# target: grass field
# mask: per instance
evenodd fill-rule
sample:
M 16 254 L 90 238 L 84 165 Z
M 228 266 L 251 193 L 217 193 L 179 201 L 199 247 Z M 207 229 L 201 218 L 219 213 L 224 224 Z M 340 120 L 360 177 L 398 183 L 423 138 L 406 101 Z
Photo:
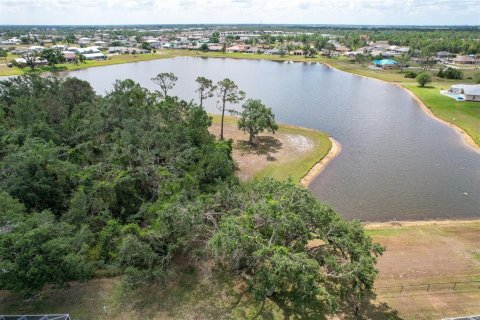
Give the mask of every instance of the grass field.
M 239 175 L 242 180 L 248 180 L 254 178 L 272 177 L 281 180 L 285 180 L 291 177 L 294 181 L 298 181 L 308 173 L 311 168 L 328 154 L 332 146 L 331 142 L 328 135 L 322 132 L 305 128 L 297 127 L 283 124 L 279 124 L 279 129 L 276 134 L 264 133 L 260 134 L 262 143 L 258 143 L 253 148 L 247 145 L 248 136 L 238 129 L 236 125 L 237 119 L 229 116 L 225 120 L 225 138 L 232 138 L 234 141 L 234 149 L 233 156 L 239 166 Z M 213 125 L 210 131 L 218 136 L 220 129 L 220 115 L 212 115 L 213 119 Z
M 186 270 L 170 275 L 170 281 L 143 287 L 133 291 L 123 291 L 119 278 L 95 279 L 86 283 L 74 283 L 68 288 L 58 290 L 52 289 L 46 290 L 35 300 L 0 292 L 0 314 L 53 312 L 70 313 L 73 320 L 84 319 L 253 319 L 257 315 L 257 319 L 353 319 L 348 309 L 337 315 L 325 317 L 320 310 L 305 309 L 292 311 L 276 301 L 268 301 L 259 314 L 260 306 L 249 302 L 248 297 L 241 294 L 244 287 L 240 281 L 221 275 L 207 278 L 204 274 Z M 378 262 L 380 273 L 376 283 L 377 287 L 474 280 L 480 280 L 480 255 L 478 244 L 480 240 L 480 221 L 466 222 L 429 223 L 414 225 L 387 224 L 376 226 L 367 226 L 367 232 L 375 239 L 388 249 Z M 450 284 L 442 287 L 432 287 L 428 293 L 425 286 L 414 289 L 405 289 L 401 294 L 396 287 L 387 292 L 378 291 L 371 300 L 366 299 L 362 309 L 363 319 L 420 320 L 440 319 L 445 317 L 480 314 L 480 288 L 476 285 L 470 286 L 460 285 L 453 291 Z

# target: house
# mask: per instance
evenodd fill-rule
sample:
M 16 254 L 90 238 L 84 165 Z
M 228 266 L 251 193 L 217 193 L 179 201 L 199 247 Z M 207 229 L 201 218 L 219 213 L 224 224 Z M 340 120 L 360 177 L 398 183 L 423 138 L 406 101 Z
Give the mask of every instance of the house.
M 260 53 L 261 53 L 265 50 L 262 49 L 257 47 L 251 47 L 247 49 L 246 48 L 245 53 L 255 54 Z
M 452 85 L 450 89 L 446 92 L 451 94 L 460 95 L 458 94 L 464 95 L 464 100 L 467 101 L 473 101 L 480 102 L 480 84 L 475 85 L 463 84 L 460 84 L 456 85 Z
M 226 51 L 229 53 L 244 53 L 247 49 L 251 48 L 249 46 L 241 45 L 235 45 L 235 46 L 228 47 Z
M 474 64 L 476 63 L 476 59 L 474 57 L 466 55 L 458 55 L 453 59 L 453 63 L 458 64 Z
M 106 56 L 102 53 L 86 53 L 81 55 L 87 60 L 105 60 L 106 58 Z
M 45 48 L 42 46 L 32 46 L 28 48 L 29 53 L 30 52 L 34 52 L 38 53 L 43 51 Z
M 344 52 L 349 52 L 350 50 L 349 48 L 343 45 L 335 45 L 335 49 L 337 52 L 346 53 Z
M 23 58 L 17 58 L 13 60 L 15 64 L 22 67 L 27 65 L 27 60 Z
M 127 49 L 126 47 L 109 47 L 108 49 L 108 53 L 112 54 L 115 53 L 124 53 L 128 50 Z
M 89 44 L 91 41 L 91 39 L 87 37 L 82 37 L 78 39 L 78 43 L 81 44 Z
M 264 54 L 269 55 L 280 55 L 282 53 L 281 50 L 280 50 L 276 48 L 270 50 L 266 50 L 264 53 Z
M 305 54 L 303 50 L 295 50 L 294 52 L 293 50 L 293 55 L 296 56 L 303 56 Z
M 67 46 L 63 45 L 54 45 L 50 48 L 62 51 L 66 50 Z
M 398 62 L 394 60 L 390 59 L 383 59 L 379 60 L 374 60 L 373 63 L 375 67 L 378 67 L 384 69 L 388 69 L 395 68 L 398 64 Z
M 76 60 L 76 54 L 73 52 L 68 51 L 64 51 L 63 54 L 64 57 L 66 62 L 75 62 Z
M 436 53 L 436 57 L 440 59 L 449 58 L 449 57 L 453 55 L 452 54 L 448 52 L 444 51 L 441 51 Z
M 221 45 L 212 45 L 208 46 L 209 51 L 218 52 L 222 51 L 223 50 L 223 46 Z

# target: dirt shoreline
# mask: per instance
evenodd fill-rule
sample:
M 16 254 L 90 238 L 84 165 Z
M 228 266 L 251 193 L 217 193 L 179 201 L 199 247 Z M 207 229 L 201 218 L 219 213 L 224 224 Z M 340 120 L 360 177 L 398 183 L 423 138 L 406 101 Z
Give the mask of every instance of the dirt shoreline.
M 366 229 L 383 229 L 395 227 L 413 227 L 417 226 L 440 225 L 456 225 L 463 224 L 480 223 L 480 219 L 464 220 L 450 220 L 447 219 L 443 220 L 422 220 L 414 221 L 410 220 L 402 221 L 374 222 L 366 222 L 363 224 Z
M 453 129 L 459 134 L 463 137 L 463 142 L 471 149 L 477 153 L 480 153 L 480 147 L 466 131 L 457 125 L 453 123 L 440 118 L 435 115 L 416 94 L 404 86 L 400 83 L 384 80 L 368 76 L 358 74 L 346 71 L 335 67 L 328 63 L 320 62 L 329 68 L 344 72 L 360 77 L 376 80 L 394 85 L 404 90 L 417 102 L 420 107 L 427 115 L 433 119 L 438 121 L 443 124 L 448 126 Z
M 476 144 L 472 137 L 463 129 L 455 124 L 440 118 L 435 115 L 425 104 L 418 96 L 408 89 L 397 83 L 391 83 L 407 91 L 416 101 L 419 105 L 422 110 L 430 117 L 448 126 L 453 129 L 459 134 L 463 137 L 463 142 L 471 149 L 475 152 L 480 154 L 480 146 Z
M 311 183 L 326 167 L 330 162 L 340 154 L 341 150 L 341 144 L 333 138 L 329 136 L 330 142 L 331 140 L 332 145 L 327 155 L 314 165 L 308 172 L 305 176 L 301 178 L 299 183 L 304 187 L 308 187 Z

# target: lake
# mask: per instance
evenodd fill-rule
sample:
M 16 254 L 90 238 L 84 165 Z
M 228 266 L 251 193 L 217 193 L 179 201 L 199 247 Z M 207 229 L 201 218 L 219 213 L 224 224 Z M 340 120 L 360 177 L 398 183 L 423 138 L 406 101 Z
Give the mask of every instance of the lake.
M 334 137 L 342 146 L 342 151 L 312 183 L 310 187 L 320 200 L 331 205 L 346 217 L 369 221 L 440 219 L 459 219 L 480 218 L 480 155 L 465 145 L 462 137 L 451 128 L 427 116 L 409 94 L 399 87 L 376 80 L 360 77 L 318 64 L 296 63 L 292 64 L 268 61 L 182 57 L 92 68 L 71 72 L 67 74 L 89 81 L 98 93 L 103 94 L 111 89 L 115 79 L 133 79 L 149 89 L 159 89 L 149 80 L 160 72 L 173 72 L 180 78 L 172 93 L 188 100 L 197 99 L 195 78 L 202 75 L 215 81 L 228 77 L 233 80 L 252 98 L 259 98 L 273 109 L 279 122 L 322 130 Z M 205 106 L 208 112 L 218 112 L 215 99 L 210 99 Z

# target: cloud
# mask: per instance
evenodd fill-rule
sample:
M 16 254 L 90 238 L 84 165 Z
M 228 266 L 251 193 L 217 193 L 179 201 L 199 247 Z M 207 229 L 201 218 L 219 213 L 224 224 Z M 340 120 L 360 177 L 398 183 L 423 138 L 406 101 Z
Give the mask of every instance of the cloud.
M 348 24 L 467 24 L 480 25 L 479 0 L 311 0 L 115 0 L 50 0 L 0 0 L 0 24 L 133 24 L 142 23 L 146 24 L 183 23 L 256 23 L 260 21 L 267 23 Z M 461 1 L 461 9 L 457 8 Z

